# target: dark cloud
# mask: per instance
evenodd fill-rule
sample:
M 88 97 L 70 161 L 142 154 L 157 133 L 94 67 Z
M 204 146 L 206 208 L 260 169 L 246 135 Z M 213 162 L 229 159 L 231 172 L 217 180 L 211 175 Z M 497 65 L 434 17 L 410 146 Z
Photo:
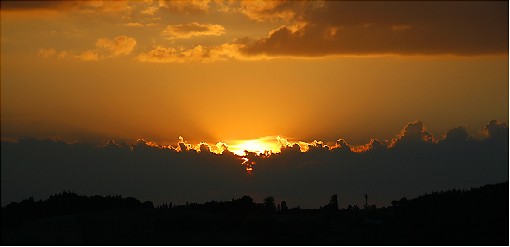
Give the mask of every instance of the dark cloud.
M 335 148 L 334 150 L 338 152 L 351 152 L 351 148 L 348 144 L 344 139 L 338 139 L 334 148 Z
M 285 2 L 260 8 L 245 14 L 252 19 L 270 19 L 274 17 L 291 20 L 290 24 L 271 31 L 268 37 L 246 42 L 241 51 L 247 55 L 292 56 L 360 55 L 383 54 L 425 55 L 444 54 L 467 55 L 508 54 L 508 2 L 478 1 L 453 2 L 435 1 L 395 1 L 391 2 L 385 1 L 376 2 L 364 1 L 326 1 L 319 4 L 312 2 Z
M 82 0 L 78 1 L 72 0 L 54 0 L 50 1 L 40 0 L 27 1 L 23 0 L 18 1 L 14 0 L 1 1 L 0 5 L 1 11 L 62 11 L 60 12 L 69 11 L 85 11 L 91 14 L 90 10 L 97 13 L 105 13 L 112 14 L 130 11 L 129 1 L 100 1 Z
M 459 126 L 459 127 L 452 129 L 447 132 L 445 136 L 445 140 L 450 141 L 450 140 L 453 141 L 461 142 L 466 140 L 469 136 L 465 127 L 463 126 Z
M 182 137 L 175 146 L 161 146 L 141 139 L 132 144 L 115 143 L 112 139 L 99 146 L 80 143 L 69 143 L 53 139 L 23 139 L 18 142 L 1 141 L 1 179 L 2 205 L 31 196 L 42 198 L 64 190 L 71 190 L 81 194 L 118 194 L 152 201 L 156 203 L 169 202 L 182 204 L 187 201 L 202 202 L 212 200 L 226 200 L 248 194 L 260 202 L 265 196 L 273 196 L 278 200 L 285 200 L 290 206 L 317 207 L 326 203 L 332 194 L 339 194 L 340 205 L 363 204 L 363 195 L 367 193 L 372 203 L 382 206 L 403 196 L 411 197 L 436 190 L 455 188 L 468 188 L 485 184 L 508 181 L 508 125 L 493 120 L 486 126 L 487 138 L 480 140 L 469 137 L 464 127 L 458 127 L 448 131 L 443 139 L 437 141 L 427 132 L 421 120 L 407 124 L 394 141 L 395 145 L 390 147 L 387 142 L 372 140 L 358 151 L 340 138 L 332 148 L 317 140 L 310 144 L 307 152 L 303 152 L 298 144 L 285 144 L 280 153 L 260 155 L 247 152 L 248 162 L 227 149 L 221 154 L 212 153 L 209 145 L 201 144 L 196 147 L 186 143 Z M 247 173 L 244 163 L 253 165 L 253 173 Z
M 493 139 L 499 139 L 504 138 L 502 139 L 507 139 L 506 136 L 508 136 L 509 132 L 508 131 L 508 126 L 504 123 L 499 122 L 495 120 L 492 120 L 486 125 L 484 130 L 485 130 L 489 137 Z
M 44 9 L 54 9 L 71 6 L 73 3 L 69 1 L 42 1 L 38 0 L 40 1 L 1 1 L 0 4 L 0 8 L 3 10 L 23 10 Z
M 385 147 L 379 140 L 375 139 L 371 139 L 370 143 L 368 144 L 369 150 L 373 150 L 375 151 L 384 149 Z
M 428 143 L 433 143 L 434 139 L 430 133 L 426 131 L 425 127 L 421 121 L 416 121 L 407 124 L 402 131 L 397 137 L 392 140 L 390 147 L 397 147 L 415 145 L 420 145 Z
M 470 138 L 465 127 L 464 126 L 460 126 L 450 130 L 446 133 L 443 141 L 449 143 L 463 143 L 467 141 Z
M 210 153 L 211 151 L 211 149 L 209 145 L 207 144 L 203 144 L 205 143 L 201 144 L 200 144 L 199 148 L 201 153 Z

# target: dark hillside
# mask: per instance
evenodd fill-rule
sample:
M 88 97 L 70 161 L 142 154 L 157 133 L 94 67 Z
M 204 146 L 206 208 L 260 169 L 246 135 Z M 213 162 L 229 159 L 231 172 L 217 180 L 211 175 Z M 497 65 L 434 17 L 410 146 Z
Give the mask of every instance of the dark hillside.
M 283 202 L 275 206 L 273 197 L 268 197 L 261 203 L 256 203 L 248 196 L 221 202 L 213 201 L 202 204 L 192 203 L 176 206 L 166 203 L 155 208 L 151 202 L 141 202 L 134 198 L 123 198 L 119 196 L 82 196 L 69 192 L 54 195 L 44 201 L 24 200 L 18 203 L 14 202 L 2 208 L 2 244 L 15 245 L 67 244 L 104 245 L 114 244 L 131 245 L 334 245 L 508 245 L 509 216 L 508 182 L 463 191 L 455 190 L 430 193 L 413 199 L 404 198 L 392 202 L 392 207 L 378 208 L 374 205 L 359 208 L 355 206 L 344 209 L 338 209 L 337 195 L 333 195 L 329 203 L 319 209 L 290 208 Z

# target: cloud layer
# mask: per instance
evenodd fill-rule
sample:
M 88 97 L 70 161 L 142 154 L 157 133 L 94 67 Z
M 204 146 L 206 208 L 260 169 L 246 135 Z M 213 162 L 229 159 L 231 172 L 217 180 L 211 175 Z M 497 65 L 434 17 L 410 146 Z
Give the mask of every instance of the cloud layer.
M 228 146 L 222 142 L 213 147 L 205 143 L 190 145 L 181 138 L 176 146 L 160 146 L 149 141 L 139 140 L 133 144 L 120 144 L 110 141 L 101 146 L 52 140 L 23 139 L 16 143 L 2 141 L 1 178 L 2 205 L 31 196 L 41 198 L 60 191 L 69 189 L 82 194 L 121 194 L 159 203 L 166 202 L 183 203 L 190 201 L 226 200 L 244 195 L 250 195 L 259 200 L 270 195 L 279 200 L 286 200 L 290 206 L 315 207 L 326 203 L 331 194 L 339 193 L 341 206 L 363 203 L 363 195 L 367 192 L 372 203 L 387 205 L 391 200 L 406 196 L 413 196 L 436 190 L 477 186 L 489 183 L 508 181 L 508 125 L 494 121 L 489 122 L 485 129 L 487 137 L 480 141 L 468 136 L 464 127 L 458 127 L 449 131 L 442 137 L 436 139 L 429 134 L 421 121 L 410 123 L 391 141 L 372 140 L 364 146 L 351 147 L 345 140 L 339 139 L 336 144 L 330 147 L 318 140 L 311 143 L 290 142 L 282 138 L 277 139 L 282 144 L 281 153 L 265 154 L 247 153 L 246 157 L 238 156 L 228 150 Z M 248 163 L 254 169 L 250 173 L 245 169 Z
M 159 7 L 165 9 L 170 12 L 174 13 L 187 14 L 204 14 L 208 12 L 209 8 L 209 0 L 197 0 L 183 1 L 179 1 L 161 0 L 163 1 L 159 1 Z
M 57 52 L 56 48 L 43 48 L 39 49 L 37 55 L 43 58 L 51 58 L 55 57 L 60 59 L 69 58 L 76 58 L 83 61 L 98 61 L 102 59 L 117 57 L 124 55 L 129 55 L 134 49 L 137 43 L 134 38 L 123 35 L 121 36 L 117 36 L 112 39 L 106 38 L 98 38 L 95 45 L 97 49 L 92 49 L 84 51 L 77 53 L 73 51 L 62 50 Z
M 208 59 L 207 52 L 200 56 L 204 59 L 196 59 L 199 46 L 203 51 L 216 50 L 223 46 L 228 46 L 235 50 L 235 56 L 231 55 L 227 59 L 255 59 L 279 57 L 369 56 L 400 55 L 404 56 L 425 55 L 483 56 L 488 55 L 508 55 L 508 1 L 484 1 L 450 2 L 438 1 L 410 2 L 322 1 L 243 1 L 239 2 L 217 1 L 164 1 L 140 2 L 124 1 L 85 1 L 27 2 L 22 4 L 9 1 L 2 5 L 3 11 L 17 11 L 50 10 L 54 12 L 66 12 L 88 18 L 92 16 L 96 18 L 108 16 L 107 21 L 112 18 L 124 26 L 132 27 L 127 34 L 140 42 L 139 62 L 211 62 L 225 59 Z M 234 16 L 241 22 L 250 19 L 250 28 L 269 23 L 278 23 L 279 27 L 275 25 L 263 37 L 259 31 L 256 36 L 224 21 L 219 15 L 224 13 Z M 114 55 L 130 53 L 129 47 L 137 42 L 129 42 L 123 52 L 119 50 L 118 43 L 98 42 L 98 47 L 110 49 Z M 100 60 L 102 56 L 96 52 L 97 56 L 91 56 L 91 50 L 75 57 L 88 61 Z M 38 53 L 43 57 L 48 57 L 47 47 Z M 152 35 L 150 43 L 140 33 Z M 203 39 L 204 36 L 216 39 L 213 46 L 210 39 Z M 233 27 L 226 36 L 226 27 Z M 185 18 L 191 14 L 193 19 Z M 138 27 L 145 27 L 144 32 Z
M 222 45 L 213 47 L 204 47 L 200 45 L 194 47 L 190 49 L 186 49 L 182 47 L 174 48 L 173 47 L 157 46 L 149 51 L 138 55 L 138 60 L 142 62 L 161 63 L 176 63 L 199 62 L 203 62 L 203 63 L 219 61 L 240 57 L 237 45 L 225 44 Z
M 276 18 L 291 20 L 290 23 L 270 32 L 267 37 L 250 41 L 241 51 L 247 55 L 264 54 L 272 56 L 305 56 L 389 54 L 416 55 L 452 54 L 460 55 L 503 54 L 508 53 L 508 2 L 364 2 L 335 1 L 329 2 L 306 2 L 282 1 L 263 4 L 244 8 L 243 11 L 248 17 L 259 20 L 270 20 Z
M 102 38 L 98 39 L 96 43 L 96 47 L 101 48 L 106 50 L 113 56 L 127 55 L 131 53 L 135 47 L 136 45 L 136 40 L 133 38 L 125 36 L 120 36 L 116 37 L 112 40 L 106 38 Z

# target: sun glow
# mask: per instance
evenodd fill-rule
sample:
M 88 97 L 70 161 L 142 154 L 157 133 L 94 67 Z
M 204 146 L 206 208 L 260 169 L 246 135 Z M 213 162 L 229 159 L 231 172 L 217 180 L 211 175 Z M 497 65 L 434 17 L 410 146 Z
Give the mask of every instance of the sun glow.
M 229 150 L 230 150 L 237 155 L 242 156 L 246 155 L 245 151 L 253 152 L 259 154 L 267 152 L 275 153 L 280 151 L 280 144 L 276 138 L 272 137 L 257 138 L 259 139 L 248 140 L 234 141 L 232 145 L 229 145 Z

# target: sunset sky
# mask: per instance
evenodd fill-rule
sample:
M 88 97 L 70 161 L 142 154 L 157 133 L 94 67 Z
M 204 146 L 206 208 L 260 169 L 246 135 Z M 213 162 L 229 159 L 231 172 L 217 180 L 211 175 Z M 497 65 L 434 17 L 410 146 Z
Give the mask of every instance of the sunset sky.
M 3 142 L 28 138 L 47 138 L 98 145 L 114 139 L 116 143 L 136 143 L 138 138 L 157 145 L 178 147 L 178 142 L 194 144 L 207 143 L 214 149 L 220 149 L 223 144 L 238 155 L 244 150 L 260 152 L 267 148 L 276 153 L 282 143 L 312 143 L 316 140 L 332 147 L 344 139 L 351 147 L 368 144 L 375 138 L 388 147 L 410 122 L 419 123 L 419 132 L 440 141 L 450 129 L 460 126 L 473 138 L 481 140 L 488 137 L 489 120 L 497 120 L 497 126 L 507 126 L 509 117 L 508 2 L 378 1 L 170 1 L 1 1 L 1 135 Z
M 508 123 L 508 2 L 339 2 L 317 1 L 310 2 L 222 1 L 104 1 L 2 2 L 1 23 L 1 109 L 2 138 L 58 136 L 65 139 L 82 141 L 110 139 L 132 141 L 141 138 L 164 144 L 174 144 L 181 135 L 188 141 L 213 143 L 278 136 L 306 141 L 320 140 L 332 142 L 342 137 L 357 145 L 367 143 L 371 138 L 390 139 L 409 121 L 420 120 L 426 122 L 430 133 L 440 136 L 453 126 L 465 125 L 473 135 L 493 118 Z

